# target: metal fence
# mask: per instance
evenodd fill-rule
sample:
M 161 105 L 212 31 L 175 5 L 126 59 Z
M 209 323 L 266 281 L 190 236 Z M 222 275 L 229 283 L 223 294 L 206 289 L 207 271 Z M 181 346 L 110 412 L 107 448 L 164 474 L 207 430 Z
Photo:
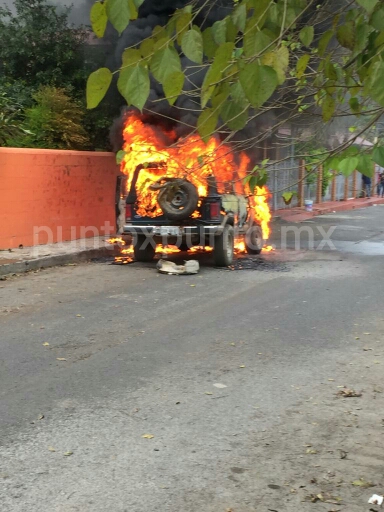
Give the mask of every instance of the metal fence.
M 273 163 L 270 165 L 268 173 L 269 175 L 267 185 L 272 194 L 270 200 L 270 205 L 271 209 L 275 210 L 284 208 L 297 206 L 297 196 L 294 196 L 289 206 L 286 205 L 282 197 L 282 193 L 286 191 L 291 191 L 298 192 L 298 187 L 297 183 L 299 178 L 299 160 L 292 158 L 285 161 Z
M 270 204 L 271 209 L 274 210 L 298 207 L 298 196 L 294 195 L 290 204 L 286 205 L 282 197 L 282 193 L 286 191 L 299 192 L 298 179 L 299 181 L 299 160 L 294 158 L 281 162 L 271 163 L 268 172 L 269 175 L 267 184 L 271 193 Z M 359 194 L 362 188 L 360 173 L 356 173 L 355 179 L 353 175 L 346 177 L 341 174 L 336 175 L 333 179 L 335 183 L 332 187 L 332 179 L 329 184 L 322 197 L 322 201 L 332 201 L 332 189 L 335 191 L 334 200 L 339 201 L 355 197 Z M 315 204 L 317 195 L 317 178 L 315 178 L 313 183 L 308 183 L 305 179 L 303 190 L 305 199 L 312 200 Z

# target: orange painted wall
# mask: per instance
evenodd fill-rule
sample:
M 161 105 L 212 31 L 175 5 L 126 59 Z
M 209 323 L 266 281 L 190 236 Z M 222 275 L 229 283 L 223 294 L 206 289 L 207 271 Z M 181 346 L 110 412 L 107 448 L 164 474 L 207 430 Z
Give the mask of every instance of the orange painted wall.
M 20 245 L 27 246 L 64 241 L 89 236 L 109 234 L 103 231 L 107 222 L 111 226 L 109 232 L 114 232 L 115 222 L 115 201 L 116 179 L 119 174 L 119 169 L 115 162 L 114 154 L 106 153 L 75 151 L 30 149 L 0 148 L 0 249 L 16 248 Z M 83 227 L 94 227 L 86 232 Z M 38 235 L 36 233 L 37 228 L 43 228 Z

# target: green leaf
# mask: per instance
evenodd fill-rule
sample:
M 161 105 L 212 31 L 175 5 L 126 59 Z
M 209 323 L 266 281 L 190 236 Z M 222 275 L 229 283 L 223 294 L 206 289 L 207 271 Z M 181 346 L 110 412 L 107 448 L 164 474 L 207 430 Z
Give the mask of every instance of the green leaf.
M 297 17 L 297 14 L 301 14 L 302 10 L 301 8 L 297 11 L 292 7 L 288 7 L 286 13 L 285 25 L 284 28 L 289 28 L 292 24 L 294 29 L 294 25 L 293 25 Z
M 322 104 L 322 113 L 323 121 L 325 122 L 329 121 L 332 117 L 335 111 L 336 106 L 335 101 L 332 96 L 331 96 L 327 94 Z
M 97 2 L 93 4 L 90 13 L 90 19 L 93 30 L 97 37 L 102 38 L 104 35 L 108 20 L 106 8 L 106 3 Z
M 355 45 L 355 26 L 354 22 L 350 21 L 338 27 L 336 35 L 338 42 L 344 47 L 353 50 Z
M 223 72 L 227 67 L 229 62 L 232 57 L 234 46 L 234 42 L 228 42 L 219 46 L 216 52 L 214 60 L 208 71 L 205 76 L 202 86 L 201 93 L 201 105 L 203 109 L 210 99 L 214 92 L 216 84 L 220 81 Z
M 230 93 L 230 88 L 229 83 L 225 82 L 215 88 L 214 95 L 213 95 L 211 100 L 213 108 L 215 109 L 220 107 L 228 97 Z
M 261 169 L 258 172 L 257 181 L 257 185 L 258 187 L 262 187 L 267 184 L 268 178 L 268 174 L 266 170 Z
M 197 122 L 197 129 L 199 134 L 204 142 L 207 143 L 209 139 L 213 134 L 217 124 L 218 118 L 218 114 L 209 108 L 203 111 L 200 115 Z
M 288 68 L 289 62 L 289 51 L 286 46 L 282 46 L 275 51 L 275 59 L 274 63 L 272 67 L 274 68 L 276 72 L 278 77 L 278 82 L 280 86 L 285 82 L 286 76 L 286 72 Z
M 371 157 L 367 154 L 361 154 L 358 158 L 358 163 L 356 167 L 357 170 L 364 175 L 369 177 L 372 178 L 374 173 L 374 168 L 373 163 Z
M 347 157 L 340 161 L 338 165 L 338 169 L 341 173 L 347 177 L 353 173 L 356 169 L 358 165 L 359 161 L 359 157 Z
M 305 72 L 310 59 L 310 55 L 308 54 L 303 54 L 299 59 L 296 66 L 296 75 L 299 80 L 302 76 L 303 76 Z
M 149 56 L 153 53 L 154 49 L 154 40 L 150 38 L 142 41 L 140 45 L 140 49 L 141 55 L 145 58 Z
M 257 108 L 263 105 L 268 100 L 275 90 L 278 84 L 278 78 L 275 70 L 269 66 L 259 65 L 256 61 L 245 66 L 239 73 L 239 79 L 245 94 L 251 105 Z
M 232 55 L 234 47 L 234 42 L 228 42 L 219 46 L 215 54 L 213 65 L 214 67 L 219 69 L 223 72 L 229 63 L 232 58 Z
M 379 31 L 383 31 L 384 29 L 384 7 L 382 7 L 382 8 L 374 12 L 371 18 L 371 24 L 375 29 Z
M 213 34 L 212 27 L 210 27 L 205 30 L 202 32 L 203 42 L 204 53 L 210 60 L 214 57 L 216 52 L 218 48 L 218 46 L 214 40 Z
M 251 194 L 254 194 L 255 188 L 257 185 L 257 177 L 253 175 L 249 180 L 249 182 L 248 183 Z
M 184 12 L 177 18 L 176 23 L 177 41 L 179 45 L 181 45 L 184 34 L 188 31 L 189 25 L 191 23 L 192 17 L 191 13 L 187 12 Z
M 285 82 L 286 76 L 286 72 L 288 67 L 289 61 L 289 51 L 287 47 L 283 46 L 275 50 L 264 54 L 261 60 L 262 64 L 272 67 L 276 71 L 279 85 L 281 85 Z
M 200 31 L 193 29 L 188 31 L 183 35 L 181 45 L 182 50 L 185 56 L 191 61 L 196 63 L 201 64 L 203 60 L 203 39 Z
M 219 45 L 220 45 L 226 42 L 226 38 L 227 24 L 226 19 L 224 19 L 214 23 L 212 26 L 212 30 L 214 41 Z
M 154 53 L 168 47 L 170 44 L 170 40 L 168 36 L 166 34 L 165 36 L 161 38 L 157 38 L 154 40 L 153 53 Z
M 90 74 L 87 81 L 86 92 L 87 108 L 90 109 L 97 107 L 100 102 L 104 97 L 111 83 L 112 79 L 112 72 L 107 68 L 101 68 L 96 71 Z
M 307 26 L 300 30 L 299 37 L 304 46 L 309 47 L 311 44 L 313 40 L 314 36 L 314 27 L 312 26 Z
M 244 35 L 244 53 L 246 57 L 252 57 L 261 54 L 271 43 L 273 39 L 263 31 L 258 30 L 256 27 L 247 31 Z
M 325 62 L 325 70 L 324 68 L 325 75 L 328 79 L 333 80 L 337 80 L 337 78 L 338 78 L 336 69 L 332 62 L 330 60 L 328 56 Z
M 237 82 L 231 86 L 230 90 L 232 99 L 238 103 L 243 107 L 249 106 L 249 102 L 248 102 L 243 89 L 240 83 L 238 82 Z
M 294 195 L 294 193 L 292 192 L 287 192 L 289 191 L 282 193 L 282 197 L 283 199 L 285 204 L 288 205 L 290 204 Z
M 109 20 L 120 35 L 128 25 L 131 18 L 131 13 L 128 1 L 126 0 L 108 0 L 106 3 L 106 10 Z
M 357 3 L 365 9 L 368 13 L 372 13 L 379 0 L 356 0 Z
M 155 42 L 159 41 L 160 39 L 167 38 L 168 36 L 167 32 L 164 26 L 157 25 L 153 28 L 152 33 L 152 37 L 154 38 Z
M 238 29 L 237 28 L 234 24 L 231 17 L 228 16 L 226 19 L 226 41 L 233 42 L 235 41 L 238 33 Z
M 235 8 L 232 15 L 232 20 L 235 25 L 238 29 L 239 31 L 244 32 L 247 14 L 246 4 L 242 3 Z
M 172 73 L 168 75 L 164 82 L 163 87 L 166 98 L 171 106 L 174 104 L 180 94 L 181 94 L 184 83 L 185 77 L 182 71 L 178 72 Z
M 325 161 L 323 165 L 324 165 L 324 170 L 327 171 L 333 171 L 338 169 L 339 164 L 341 160 L 340 157 L 336 157 L 334 156 L 332 157 L 328 157 Z
M 266 170 L 264 169 L 260 169 L 257 165 L 252 169 L 251 174 L 250 174 L 244 178 L 243 182 L 246 184 L 248 183 L 249 187 L 251 193 L 254 194 L 255 188 L 256 187 L 262 187 L 267 183 L 268 179 L 268 174 Z
M 333 36 L 333 31 L 331 30 L 327 30 L 321 37 L 318 44 L 318 55 L 323 56 Z
M 150 82 L 147 69 L 143 66 L 137 65 L 133 67 L 131 66 L 121 70 L 117 84 L 118 90 L 125 99 L 128 105 L 136 106 L 141 112 L 149 95 L 150 89 Z
M 247 109 L 242 104 L 232 100 L 224 103 L 221 109 L 221 113 L 220 114 L 223 120 L 230 130 L 237 131 L 243 129 L 247 123 L 248 119 L 248 113 Z
M 369 35 L 372 30 L 372 28 L 367 24 L 365 20 L 363 22 L 359 23 L 356 27 L 356 41 L 354 50 L 357 51 L 363 51 L 366 47 Z M 383 25 L 384 27 L 384 22 Z
M 377 163 L 379 166 L 384 167 L 384 147 L 375 147 L 374 151 L 373 149 L 372 157 L 373 161 Z
M 243 54 L 244 50 L 243 48 L 235 48 L 234 51 L 234 55 L 233 55 L 235 59 L 239 59 Z
M 253 9 L 254 10 L 253 17 L 257 22 L 259 28 L 262 28 L 263 24 L 264 24 L 267 17 L 274 4 L 271 5 L 271 1 L 269 0 L 252 0 L 254 1 L 250 2 Z
M 383 31 L 375 38 L 374 43 L 374 47 L 377 48 L 382 47 L 380 46 L 384 45 L 384 31 Z
M 207 104 L 214 92 L 215 87 L 217 82 L 221 79 L 221 75 L 222 73 L 219 67 L 212 64 L 209 69 L 204 78 L 201 91 L 201 105 L 203 109 Z
M 137 8 L 134 0 L 128 0 L 130 15 L 130 19 L 132 20 L 136 20 L 138 17 L 138 10 Z
M 361 110 L 361 106 L 358 99 L 355 97 L 353 97 L 349 99 L 349 104 L 352 112 L 355 114 L 359 113 Z
M 165 80 L 170 74 L 181 71 L 181 65 L 179 56 L 176 50 L 172 47 L 167 47 L 162 49 L 155 52 L 151 60 L 150 64 L 150 68 L 153 75 L 157 81 L 163 84 Z
M 139 50 L 130 48 L 128 48 L 123 52 L 122 57 L 122 66 L 126 66 L 133 65 L 137 64 L 141 59 L 141 54 Z
M 384 106 L 384 89 L 383 85 L 384 81 L 384 62 L 380 61 L 374 64 L 371 69 L 369 78 L 364 87 L 365 92 L 369 94 L 371 98 L 382 106 Z
M 127 153 L 123 150 L 121 150 L 116 153 L 116 162 L 117 164 L 121 164 L 126 154 Z

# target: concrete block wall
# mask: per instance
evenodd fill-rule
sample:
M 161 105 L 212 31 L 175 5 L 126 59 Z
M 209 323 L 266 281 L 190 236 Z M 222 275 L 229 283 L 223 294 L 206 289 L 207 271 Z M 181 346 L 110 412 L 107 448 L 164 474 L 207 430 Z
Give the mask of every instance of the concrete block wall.
M 115 198 L 117 177 L 120 173 L 113 153 L 54 150 L 0 148 L 0 250 L 5 249 L 71 240 L 79 238 L 105 235 L 109 225 L 109 232 L 113 234 L 115 226 Z

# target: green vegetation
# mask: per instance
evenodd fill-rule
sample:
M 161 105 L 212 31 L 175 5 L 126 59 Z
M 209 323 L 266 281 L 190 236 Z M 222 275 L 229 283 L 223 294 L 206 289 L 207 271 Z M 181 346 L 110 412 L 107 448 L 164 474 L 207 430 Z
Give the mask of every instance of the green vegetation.
M 22 126 L 27 129 L 28 133 L 9 138 L 7 142 L 16 147 L 48 148 L 53 149 L 89 149 L 90 143 L 88 136 L 82 125 L 85 113 L 84 108 L 79 102 L 70 98 L 66 93 L 65 89 L 48 86 L 41 86 L 36 93 L 33 94 L 34 105 L 25 111 L 25 118 Z
M 9 139 L 25 134 L 29 134 L 25 128 L 23 128 L 23 122 L 22 105 L 18 103 L 15 99 L 9 96 L 3 91 L 0 95 L 0 146 L 6 146 Z
M 223 140 L 233 141 L 235 132 L 242 129 L 265 113 L 277 108 L 281 113 L 275 129 L 287 122 L 297 122 L 301 119 L 318 119 L 329 125 L 337 116 L 358 118 L 360 128 L 352 133 L 349 140 L 317 160 L 316 166 L 323 162 L 326 173 L 333 167 L 347 176 L 356 169 L 367 175 L 372 175 L 374 161 L 384 166 L 384 153 L 379 140 L 373 149 L 358 149 L 352 144 L 384 115 L 384 4 L 378 0 L 357 0 L 353 2 L 336 2 L 305 0 L 234 0 L 232 6 L 223 11 L 223 17 L 209 26 L 202 24 L 204 10 L 209 2 L 192 3 L 176 10 L 164 27 L 156 26 L 149 37 L 136 46 L 126 49 L 123 55 L 121 69 L 113 72 L 104 66 L 89 76 L 87 86 L 87 108 L 96 108 L 111 86 L 113 74 L 118 75 L 117 88 L 128 104 L 142 110 L 148 98 L 150 78 L 162 85 L 166 99 L 175 108 L 193 69 L 205 68 L 205 79 L 188 95 L 193 96 L 200 111 L 197 127 L 198 132 L 205 141 L 214 133 L 221 133 Z M 137 17 L 139 8 L 144 0 L 107 0 L 93 4 L 91 15 L 94 32 L 100 38 L 103 34 L 109 21 L 119 34 Z M 181 64 L 182 56 L 187 56 L 190 62 L 186 67 Z
M 90 71 L 97 63 L 95 58 L 85 58 L 86 44 L 89 34 L 85 27 L 74 28 L 68 23 L 69 7 L 59 11 L 45 0 L 14 0 L 15 14 L 6 8 L 0 7 L 0 146 L 75 149 L 109 149 L 109 128 L 116 113 L 116 109 L 112 109 L 106 104 L 91 112 L 85 109 L 85 89 L 87 77 Z

